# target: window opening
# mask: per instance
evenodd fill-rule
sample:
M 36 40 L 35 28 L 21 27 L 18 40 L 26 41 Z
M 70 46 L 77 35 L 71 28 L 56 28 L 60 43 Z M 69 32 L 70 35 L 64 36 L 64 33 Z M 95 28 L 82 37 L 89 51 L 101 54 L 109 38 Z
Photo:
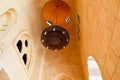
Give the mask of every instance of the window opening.
M 22 49 L 22 42 L 23 41 L 19 40 L 16 45 L 17 45 L 17 47 L 20 53 L 21 53 Z
M 77 17 L 79 24 L 80 22 L 80 17 L 78 13 Z
M 24 54 L 22 58 L 23 59 L 25 66 L 27 62 L 27 54 Z
M 81 25 L 77 24 L 78 28 L 78 32 L 80 32 L 80 26 Z
M 88 59 L 88 68 L 89 80 L 102 80 L 102 78 L 100 70 L 98 65 L 94 58 L 91 56 L 89 56 Z
M 25 40 L 25 46 L 28 47 L 28 42 L 29 41 Z

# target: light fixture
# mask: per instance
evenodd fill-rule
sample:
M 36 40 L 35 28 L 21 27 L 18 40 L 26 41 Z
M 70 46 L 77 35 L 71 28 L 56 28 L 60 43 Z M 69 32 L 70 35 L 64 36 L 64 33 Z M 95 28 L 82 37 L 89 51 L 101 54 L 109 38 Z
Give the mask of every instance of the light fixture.
M 53 25 L 51 21 L 50 20 L 46 22 L 49 26 L 52 26 Z
M 44 30 L 41 35 L 41 41 L 44 46 L 48 49 L 52 50 L 57 51 L 61 49 L 64 49 L 68 44 L 70 40 L 70 37 L 68 32 L 62 27 L 55 25 L 56 26 L 49 27 Z
M 66 29 L 65 29 L 61 26 L 60 25 L 64 23 L 65 23 L 65 24 L 70 22 L 70 7 L 64 2 L 60 0 L 52 0 L 50 1 L 46 4 L 45 5 L 43 8 L 43 17 L 47 19 L 46 22 L 50 27 L 48 27 L 45 29 L 43 31 L 41 35 L 41 40 L 42 44 L 48 49 L 56 51 L 55 52 L 62 49 L 65 49 L 68 44 L 70 40 L 70 38 L 69 34 Z M 49 6 L 49 11 L 48 9 Z M 50 12 L 47 12 L 48 11 Z
M 66 23 L 69 23 L 71 19 L 71 17 L 69 15 L 66 20 Z

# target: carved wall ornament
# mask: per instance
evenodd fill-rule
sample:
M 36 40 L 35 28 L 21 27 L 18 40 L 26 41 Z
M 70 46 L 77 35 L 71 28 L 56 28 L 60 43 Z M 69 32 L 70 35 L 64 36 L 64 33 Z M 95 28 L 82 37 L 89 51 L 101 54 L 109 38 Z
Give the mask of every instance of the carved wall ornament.
M 32 49 L 33 45 L 32 36 L 31 35 L 28 31 L 24 30 L 21 32 L 20 32 L 16 38 L 13 43 L 14 43 L 14 46 L 17 53 L 19 57 L 21 62 L 22 62 L 23 66 L 25 66 L 27 70 L 29 70 L 32 60 L 32 55 L 33 57 L 32 52 L 33 47 Z

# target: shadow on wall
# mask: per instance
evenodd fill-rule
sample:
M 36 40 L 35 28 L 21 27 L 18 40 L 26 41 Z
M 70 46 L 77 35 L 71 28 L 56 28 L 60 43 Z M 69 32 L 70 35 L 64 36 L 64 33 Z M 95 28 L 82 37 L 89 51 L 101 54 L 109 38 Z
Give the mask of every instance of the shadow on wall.
M 93 57 L 91 56 L 89 56 L 88 59 L 87 65 L 88 63 L 88 68 L 89 80 L 103 80 L 101 74 L 101 72 L 97 63 Z

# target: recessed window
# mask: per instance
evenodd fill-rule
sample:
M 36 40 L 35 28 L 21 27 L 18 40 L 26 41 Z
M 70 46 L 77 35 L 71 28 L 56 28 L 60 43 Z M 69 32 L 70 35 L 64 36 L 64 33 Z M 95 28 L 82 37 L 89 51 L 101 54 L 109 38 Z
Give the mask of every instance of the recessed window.
M 23 41 L 19 40 L 16 45 L 20 53 L 21 53 L 22 49 L 22 42 Z
M 91 56 L 89 56 L 88 59 L 88 68 L 89 80 L 102 80 L 102 78 L 100 70 L 98 65 L 94 58 Z
M 28 42 L 29 41 L 25 40 L 25 46 L 28 47 Z
M 78 32 L 80 32 L 80 26 L 81 25 L 77 24 Z
M 25 66 L 27 62 L 27 54 L 24 54 L 22 58 L 23 59 Z
M 80 40 L 80 35 L 78 31 L 77 34 L 78 40 Z
M 80 17 L 78 13 L 77 18 L 77 19 L 80 24 Z

